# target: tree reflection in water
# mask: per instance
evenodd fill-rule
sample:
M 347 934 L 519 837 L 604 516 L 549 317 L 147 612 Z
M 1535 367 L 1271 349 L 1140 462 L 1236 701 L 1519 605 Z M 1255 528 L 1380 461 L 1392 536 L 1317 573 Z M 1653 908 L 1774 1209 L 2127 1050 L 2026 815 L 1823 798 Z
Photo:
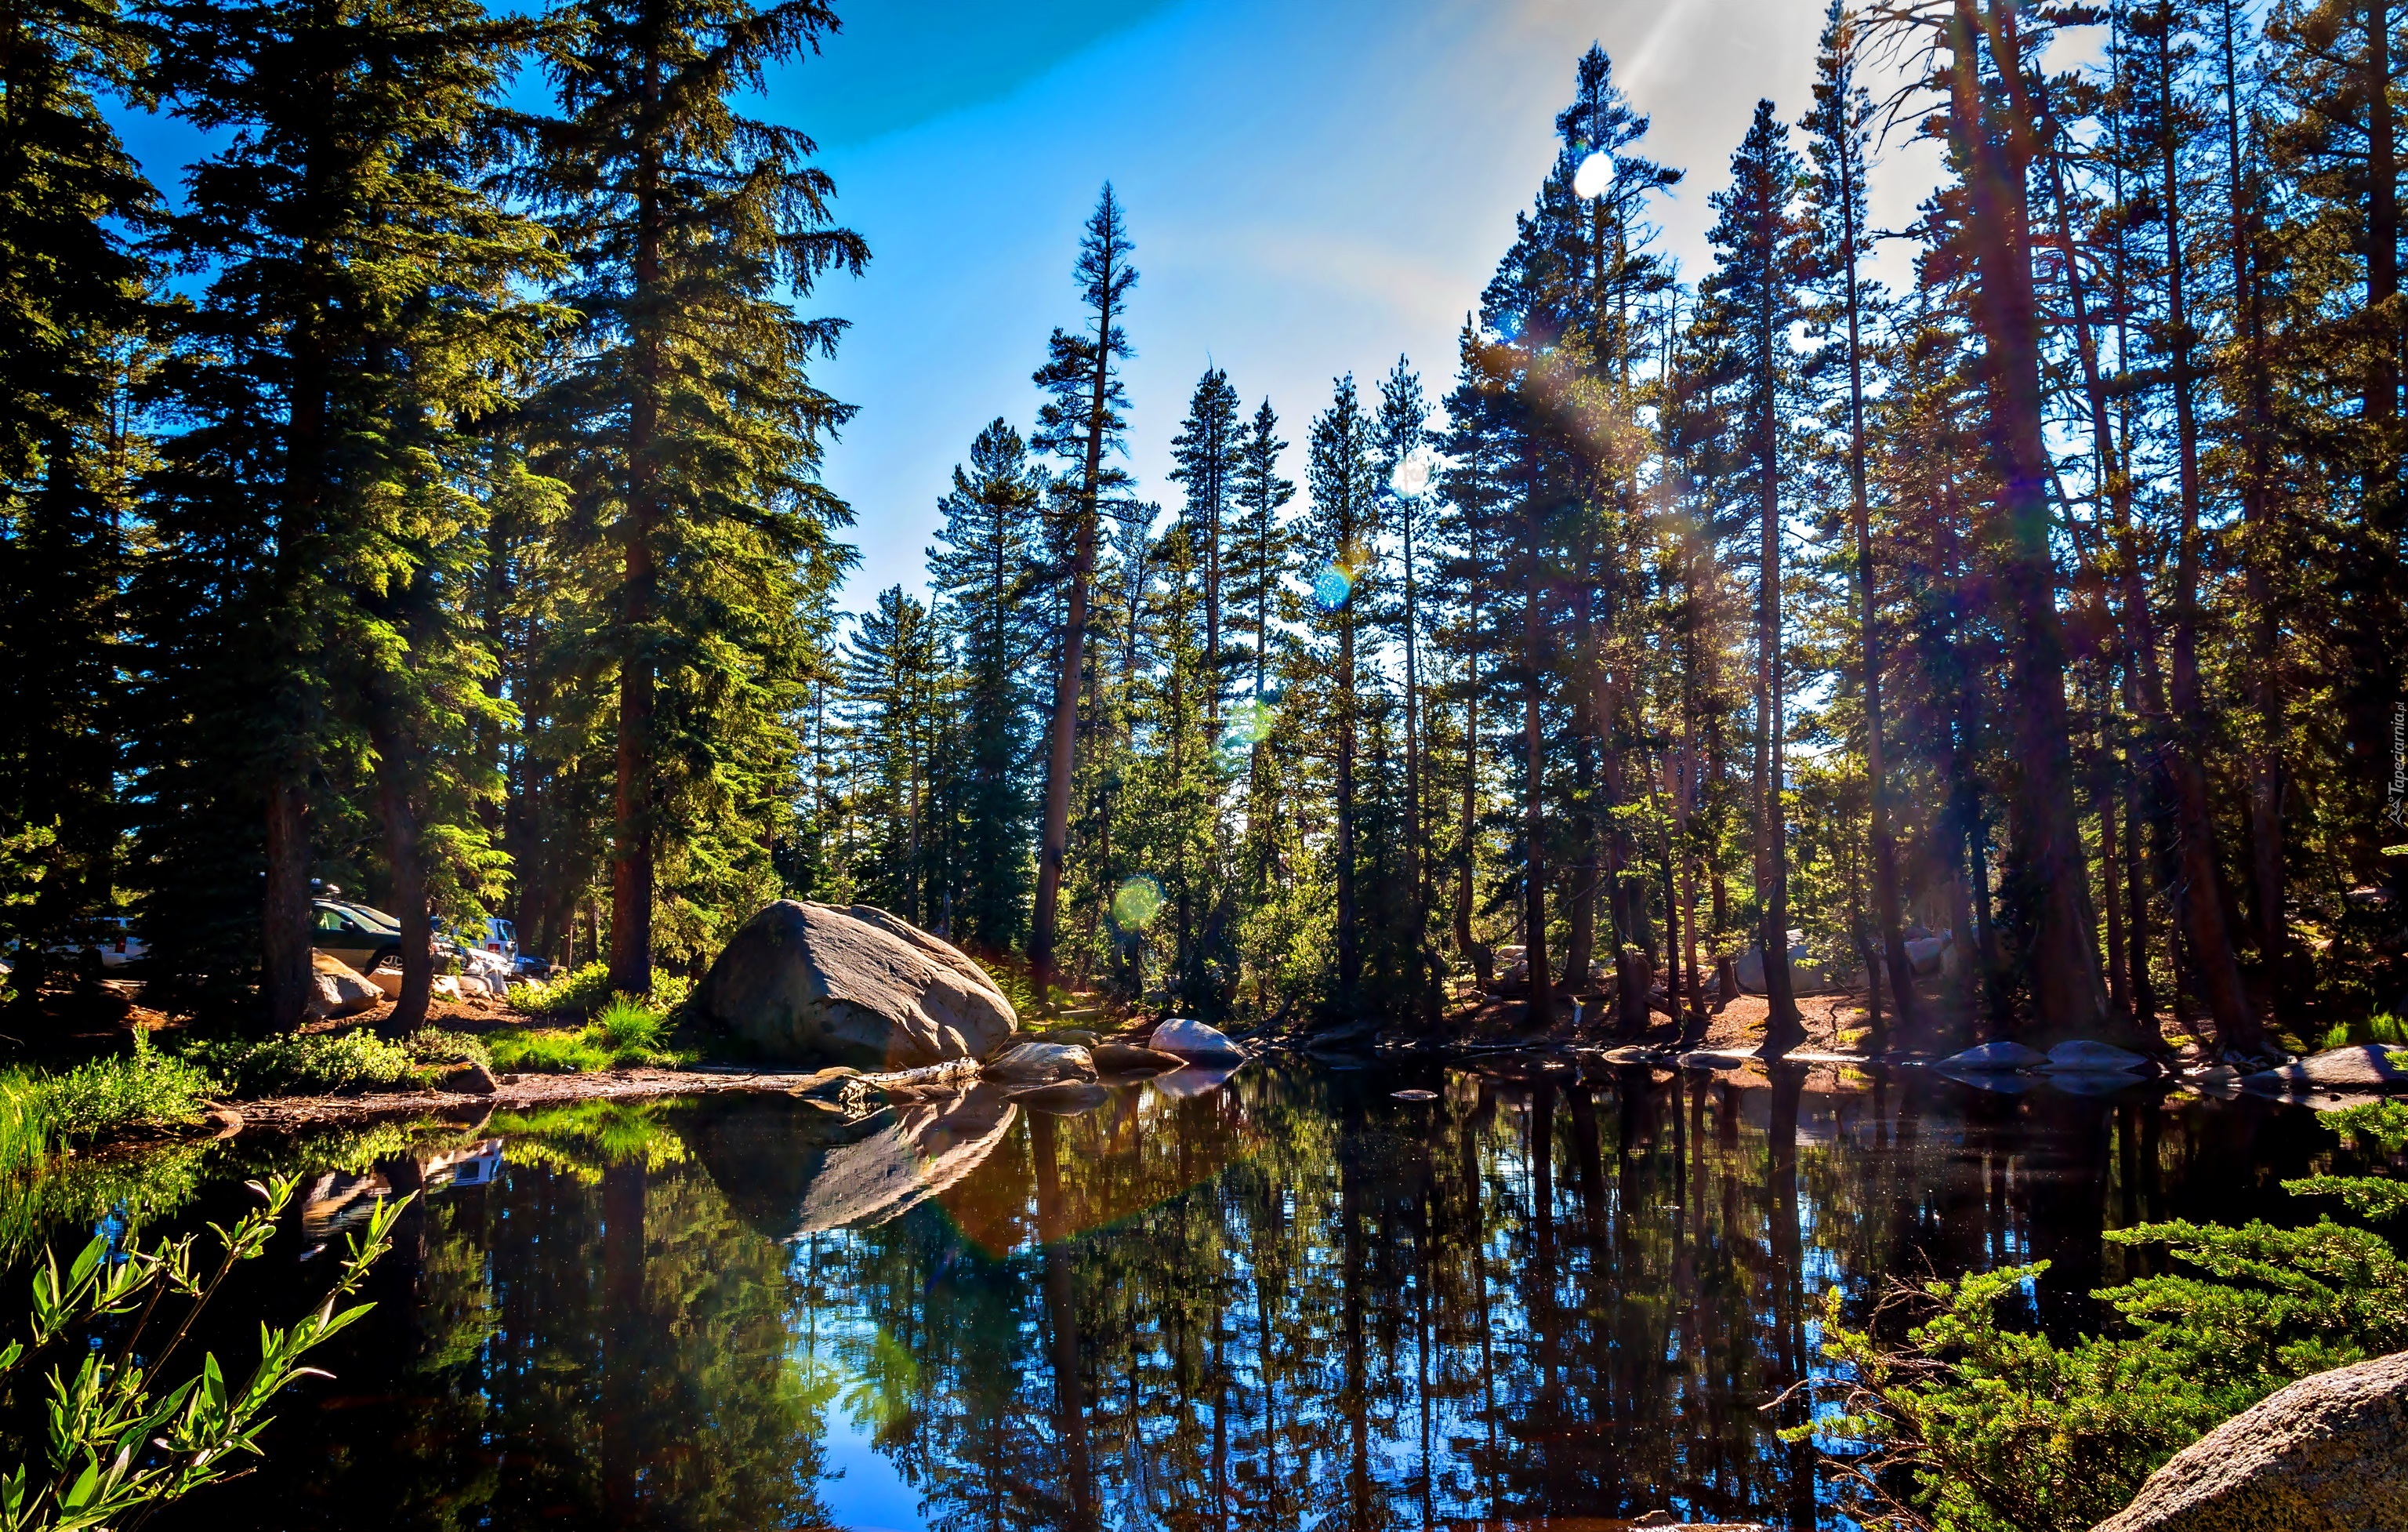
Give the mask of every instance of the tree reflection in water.
M 1742 1074 L 1338 1072 L 1268 1061 L 1201 1095 L 1130 1088 L 1084 1116 L 1049 1117 L 993 1098 L 842 1126 L 786 1097 L 719 1097 L 548 1135 L 541 1118 L 509 1124 L 504 1168 L 492 1184 L 438 1190 L 380 1281 L 379 1310 L 269 1433 L 270 1468 L 245 1485 L 254 1524 L 293 1527 L 888 1526 L 1020 1530 L 1570 1527 L 1659 1508 L 1801 1526 L 1818 1513 L 1813 1453 L 1776 1438 L 1804 1407 L 1763 1408 L 1818 1364 L 1813 1296 L 1837 1282 L 1862 1307 L 1881 1281 L 2049 1254 L 2075 1273 L 2031 1295 L 2034 1323 L 2091 1324 L 2086 1289 L 2125 1273 L 2097 1233 L 2147 1216 L 2283 1214 L 2255 1191 L 2329 1150 L 2307 1114 L 2258 1105 L 1986 1096 L 1914 1075 L 1881 1081 L 1791 1067 Z M 180 1512 L 185 1525 L 219 1525 L 205 1500 Z M 1435 1102 L 1392 1100 L 1401 1085 L 1437 1088 Z

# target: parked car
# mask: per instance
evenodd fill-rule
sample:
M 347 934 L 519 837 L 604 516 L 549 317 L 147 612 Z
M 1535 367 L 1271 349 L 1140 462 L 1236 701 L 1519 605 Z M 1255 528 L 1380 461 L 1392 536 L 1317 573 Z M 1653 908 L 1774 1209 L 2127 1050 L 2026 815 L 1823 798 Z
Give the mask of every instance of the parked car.
M 324 898 L 313 899 L 314 925 L 313 947 L 362 973 L 369 972 L 390 959 L 397 965 L 402 952 L 398 920 L 367 907 Z
M 82 923 L 75 938 L 52 943 L 45 949 L 56 959 L 67 960 L 86 974 L 101 969 L 120 967 L 142 961 L 147 955 L 147 945 L 134 931 L 129 917 L 100 917 Z
M 495 917 L 485 920 L 482 938 L 475 943 L 484 951 L 500 955 L 509 970 L 515 971 L 518 966 L 519 946 L 513 923 Z M 464 938 L 473 927 L 462 929 Z

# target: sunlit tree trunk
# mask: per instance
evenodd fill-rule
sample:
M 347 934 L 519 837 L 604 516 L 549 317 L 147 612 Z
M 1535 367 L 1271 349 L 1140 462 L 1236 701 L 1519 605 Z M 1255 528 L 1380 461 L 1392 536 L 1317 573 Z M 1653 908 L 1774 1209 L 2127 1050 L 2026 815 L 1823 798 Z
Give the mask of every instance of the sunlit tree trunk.
M 2114 1028 L 2097 952 L 2074 799 L 2061 633 L 2055 603 L 2046 484 L 2052 468 L 2042 433 L 2039 320 L 2033 287 L 2025 188 L 2034 119 L 2022 94 L 2026 69 L 2016 15 L 2006 0 L 1953 0 L 1948 82 L 1953 137 L 1967 165 L 1969 239 L 1977 274 L 1977 320 L 1985 344 L 1992 443 L 2001 484 L 1998 508 L 1998 573 L 2005 609 L 2013 624 L 2010 694 L 2014 699 L 2013 745 L 2019 776 L 2010 804 L 2025 889 L 2016 906 L 2024 929 L 2017 941 L 2029 979 L 2034 1027 L 2044 1035 L 2100 1037 Z M 2001 130 L 1986 119 L 1978 70 L 1985 43 L 2009 93 L 2011 121 Z

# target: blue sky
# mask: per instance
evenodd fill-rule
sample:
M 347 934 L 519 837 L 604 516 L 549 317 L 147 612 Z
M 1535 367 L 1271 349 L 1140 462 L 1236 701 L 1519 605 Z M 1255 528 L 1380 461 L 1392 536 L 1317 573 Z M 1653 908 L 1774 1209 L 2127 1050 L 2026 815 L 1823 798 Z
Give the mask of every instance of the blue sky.
M 1224 365 L 1249 408 L 1268 394 L 1297 443 L 1340 372 L 1376 378 L 1402 352 L 1439 395 L 1452 372 L 1455 336 L 1553 159 L 1552 117 L 1570 96 L 1574 61 L 1593 39 L 1607 47 L 1619 82 L 1655 122 L 1645 151 L 1691 174 L 1656 217 L 1687 274 L 1704 265 L 1707 203 L 1760 94 L 1795 121 L 1806 106 L 1823 7 L 1814 0 L 1166 0 L 1000 7 L 956 0 L 838 0 L 846 26 L 823 55 L 773 80 L 769 111 L 820 138 L 844 220 L 867 237 L 875 257 L 867 276 L 824 283 L 809 306 L 853 322 L 838 356 L 817 379 L 862 411 L 829 455 L 825 477 L 855 507 L 862 564 L 845 596 L 854 610 L 896 580 L 917 589 L 939 496 L 977 429 L 999 413 L 1025 430 L 1038 400 L 1028 379 L 1051 328 L 1080 318 L 1069 273 L 1079 225 L 1108 178 L 1125 203 L 1141 277 L 1129 311 L 1132 465 L 1144 494 L 1176 506 L 1165 454 L 1204 366 Z M 1886 226 L 1903 224 L 1928 177 L 1928 150 L 1891 149 L 1876 196 Z

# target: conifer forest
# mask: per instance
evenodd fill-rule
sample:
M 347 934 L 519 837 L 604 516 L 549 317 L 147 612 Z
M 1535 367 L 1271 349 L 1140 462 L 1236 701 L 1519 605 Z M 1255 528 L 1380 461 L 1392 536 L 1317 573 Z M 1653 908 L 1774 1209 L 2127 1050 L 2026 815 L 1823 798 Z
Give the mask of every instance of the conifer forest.
M 699 974 L 733 930 L 778 896 L 880 906 L 962 945 L 1033 996 L 1076 993 L 1230 1024 L 1439 1026 L 1485 990 L 1643 1029 L 1652 1005 L 1696 1031 L 1749 967 L 1773 1052 L 1799 1045 L 1800 973 L 1855 978 L 1874 1052 L 1936 1034 L 2155 1044 L 2164 1017 L 2242 1059 L 2408 1001 L 2408 307 L 2399 273 L 2408 8 L 2393 0 L 1833 0 L 1807 99 L 1760 102 L 1724 166 L 1660 164 L 1604 50 L 1564 60 L 1555 148 L 1447 356 L 1374 354 L 1308 398 L 1211 366 L 1182 398 L 1133 397 L 1125 368 L 1146 341 L 1148 209 L 1106 186 L 1062 240 L 1058 306 L 1019 317 L 1042 408 L 965 433 L 922 585 L 849 591 L 861 515 L 822 476 L 854 408 L 815 379 L 848 340 L 832 278 L 877 272 L 808 128 L 759 115 L 765 79 L 814 59 L 840 21 L 829 0 L 582 0 L 490 11 L 474 0 L 8 0 L 0 32 L 0 936 L 34 971 L 106 920 L 130 919 L 183 1009 L 288 1029 L 308 1009 L 313 884 L 361 891 L 423 947 L 434 922 L 508 917 L 525 949 L 646 994 L 656 972 Z M 209 146 L 179 185 L 154 184 L 116 127 L 122 103 L 181 119 Z M 1873 216 L 1868 173 L 1921 141 L 1942 173 L 1904 228 Z M 1661 199 L 1725 171 L 1703 267 L 1664 250 Z M 1138 411 L 1180 416 L 1168 476 L 1140 480 L 1125 448 Z

